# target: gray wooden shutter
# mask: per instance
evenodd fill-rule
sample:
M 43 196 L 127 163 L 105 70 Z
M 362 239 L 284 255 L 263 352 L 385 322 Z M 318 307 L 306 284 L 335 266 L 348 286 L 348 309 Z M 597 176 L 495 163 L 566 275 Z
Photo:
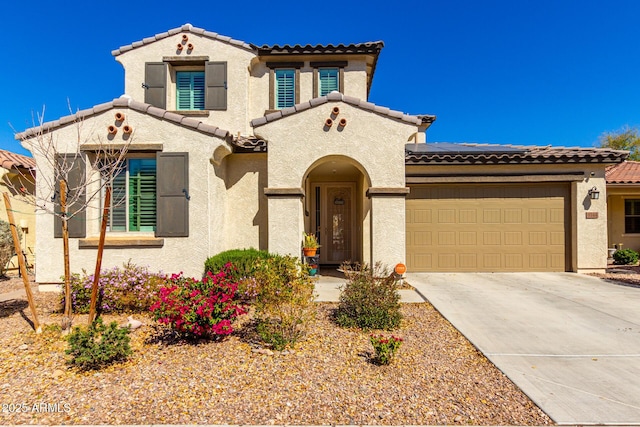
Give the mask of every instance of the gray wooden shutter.
M 188 171 L 188 153 L 160 152 L 157 155 L 157 175 L 156 179 L 157 197 L 157 214 L 156 237 L 189 237 L 189 202 Z
M 205 66 L 206 83 L 205 106 L 206 110 L 227 110 L 227 62 L 207 62 Z
M 159 62 L 161 63 L 145 63 L 145 93 L 144 102 L 166 110 L 166 89 L 167 67 L 165 63 Z
M 67 199 L 68 203 L 67 210 L 68 215 L 73 215 L 68 221 L 69 238 L 82 238 L 86 237 L 86 212 L 85 165 L 79 154 L 61 154 L 57 160 L 62 170 L 68 170 L 67 177 L 67 184 L 68 192 Z M 62 177 L 57 173 L 55 185 L 55 200 L 54 198 L 56 216 L 54 222 L 54 237 L 58 238 L 62 238 L 62 220 L 59 215 L 61 211 L 60 206 L 60 193 L 59 182 Z M 71 203 L 73 199 L 75 202 Z

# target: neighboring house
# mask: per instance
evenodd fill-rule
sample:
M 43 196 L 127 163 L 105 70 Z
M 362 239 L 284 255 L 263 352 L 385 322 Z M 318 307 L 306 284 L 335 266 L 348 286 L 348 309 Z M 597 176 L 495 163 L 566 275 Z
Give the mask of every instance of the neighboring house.
M 640 162 L 634 161 L 626 161 L 620 164 L 609 166 L 606 171 L 607 192 L 608 226 L 608 240 L 609 248 L 621 249 L 626 248 L 640 250 Z
M 125 96 L 18 134 L 27 148 L 40 132 L 49 132 L 62 151 L 74 151 L 75 120 L 82 119 L 84 129 L 95 129 L 81 149 L 89 157 L 99 140 L 117 147 L 132 139 L 126 172 L 115 184 L 127 204 L 116 207 L 111 215 L 103 264 L 110 267 L 130 260 L 160 270 L 200 275 L 206 258 L 226 249 L 252 247 L 299 256 L 303 231 L 318 233 L 321 245 L 320 263 L 336 265 L 346 260 L 406 264 L 409 271 L 596 271 L 606 268 L 606 200 L 589 198 L 593 186 L 605 193 L 605 166 L 623 161 L 628 153 L 607 149 L 578 149 L 426 143 L 425 130 L 434 122 L 435 116 L 406 114 L 367 102 L 382 42 L 332 45 L 258 46 L 231 39 L 187 24 L 112 51 L 125 70 Z M 98 242 L 100 200 L 71 224 L 71 270 L 92 269 Z M 57 281 L 62 273 L 62 244 L 54 241 L 54 216 L 42 214 L 37 217 L 39 231 L 36 247 L 49 255 L 38 263 L 36 280 L 42 282 Z M 51 180 L 52 171 L 37 157 L 39 186 Z
M 0 149 L 0 193 L 8 193 L 16 225 L 21 231 L 21 247 L 26 256 L 29 267 L 35 263 L 35 247 L 36 239 L 35 226 L 36 222 L 34 206 L 18 193 L 33 194 L 35 186 L 34 180 L 35 164 L 33 158 Z M 9 222 L 3 195 L 0 202 L 0 219 Z M 9 263 L 8 269 L 18 269 L 17 257 L 13 256 Z

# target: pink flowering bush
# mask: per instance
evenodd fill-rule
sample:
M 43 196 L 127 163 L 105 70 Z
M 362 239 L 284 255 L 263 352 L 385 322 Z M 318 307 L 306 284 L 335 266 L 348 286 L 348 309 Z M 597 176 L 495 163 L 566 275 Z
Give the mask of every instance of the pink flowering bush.
M 173 330 L 190 338 L 221 338 L 233 332 L 232 323 L 236 317 L 246 313 L 245 309 L 239 304 L 238 293 L 238 284 L 232 279 L 231 270 L 232 266 L 228 264 L 216 274 L 208 272 L 202 280 L 183 277 L 181 273 L 172 275 L 169 281 L 169 285 L 160 289 L 157 301 L 152 304 L 151 309 L 155 320 L 161 323 L 169 325 Z
M 159 289 L 166 284 L 167 277 L 162 273 L 155 273 L 149 272 L 148 268 L 127 262 L 123 266 L 102 270 L 98 283 L 98 309 L 101 313 L 114 312 L 138 312 L 147 311 L 155 299 Z M 83 275 L 73 274 L 71 282 L 72 295 L 71 293 L 73 311 L 79 313 L 88 313 L 90 304 L 91 292 L 94 276 L 83 271 Z M 64 305 L 64 292 L 61 297 Z
M 370 339 L 375 352 L 375 360 L 378 364 L 385 365 L 390 364 L 396 352 L 400 347 L 402 343 L 402 338 L 393 335 L 386 337 L 383 335 L 371 335 Z

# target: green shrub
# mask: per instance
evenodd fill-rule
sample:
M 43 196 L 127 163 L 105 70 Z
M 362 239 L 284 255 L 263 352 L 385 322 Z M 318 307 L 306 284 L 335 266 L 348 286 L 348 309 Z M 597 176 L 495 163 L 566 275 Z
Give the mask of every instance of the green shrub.
M 10 224 L 6 221 L 0 220 L 0 276 L 4 276 L 9 262 L 13 256 L 15 252 L 14 241 L 11 232 Z M 20 238 L 20 231 L 18 228 L 17 230 Z
M 97 370 L 119 361 L 125 360 L 132 352 L 129 344 L 130 340 L 129 334 L 131 330 L 127 327 L 119 327 L 115 321 L 106 326 L 99 316 L 88 328 L 75 327 L 73 331 L 67 338 L 69 346 L 65 353 L 71 356 L 67 363 L 79 368 L 81 370 Z
M 261 262 L 254 273 L 257 285 L 256 310 L 256 325 L 257 331 L 263 341 L 277 350 L 282 350 L 288 347 L 292 347 L 305 336 L 308 324 L 315 318 L 314 293 L 314 284 L 309 275 L 307 266 L 301 264 L 298 258 L 287 256 L 274 256 Z
M 167 284 L 167 277 L 161 273 L 150 273 L 147 267 L 143 267 L 127 262 L 123 266 L 101 271 L 98 287 L 97 307 L 100 312 L 142 312 L 147 311 L 156 298 L 159 289 Z M 84 271 L 82 275 L 74 274 L 71 279 L 72 305 L 75 312 L 80 313 L 88 313 L 90 305 L 92 286 L 95 276 Z M 61 297 L 64 304 L 64 292 Z
M 239 280 L 245 277 L 252 277 L 259 261 L 272 257 L 267 251 L 250 248 L 248 249 L 235 249 L 222 252 L 209 258 L 205 262 L 205 275 L 209 272 L 215 274 L 222 270 L 227 263 L 231 263 L 235 270 L 230 272 L 235 280 Z
M 639 258 L 639 253 L 631 249 L 622 249 L 616 251 L 613 255 L 614 263 L 618 265 L 629 265 L 637 263 Z
M 370 340 L 374 348 L 375 354 L 374 361 L 381 365 L 386 365 L 390 364 L 403 341 L 402 338 L 393 335 L 386 337 L 383 335 L 371 335 Z
M 400 311 L 400 297 L 397 291 L 396 278 L 378 263 L 373 268 L 369 268 L 366 264 L 353 266 L 346 264 L 342 266 L 347 282 L 341 287 L 340 302 L 335 314 L 335 322 L 342 327 L 358 327 L 364 329 L 393 329 L 399 327 L 402 317 Z

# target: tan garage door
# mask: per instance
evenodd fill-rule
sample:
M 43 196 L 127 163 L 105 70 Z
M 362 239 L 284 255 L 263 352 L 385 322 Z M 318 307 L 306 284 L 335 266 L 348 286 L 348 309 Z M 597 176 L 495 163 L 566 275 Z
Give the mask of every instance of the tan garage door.
M 569 266 L 569 184 L 524 185 L 520 184 L 486 185 L 452 185 L 413 185 L 406 202 L 407 262 L 409 271 L 566 271 Z

